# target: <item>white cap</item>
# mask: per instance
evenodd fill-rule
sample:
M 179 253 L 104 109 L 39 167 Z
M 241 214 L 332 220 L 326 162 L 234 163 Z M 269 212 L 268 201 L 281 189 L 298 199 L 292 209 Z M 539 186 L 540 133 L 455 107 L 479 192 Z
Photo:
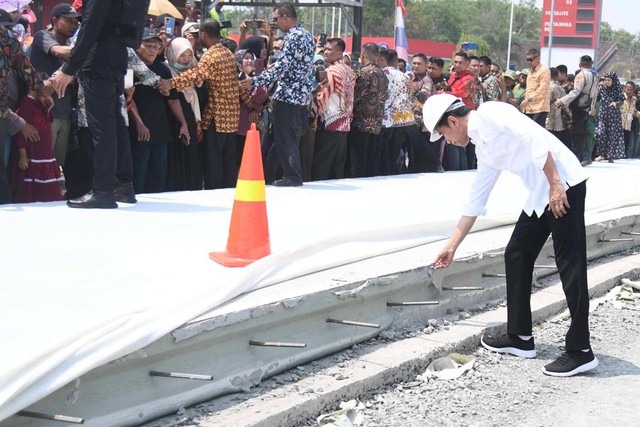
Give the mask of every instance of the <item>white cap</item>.
M 437 141 L 443 136 L 434 129 L 444 114 L 454 110 L 465 105 L 460 98 L 450 94 L 438 94 L 430 97 L 427 100 L 423 105 L 423 122 L 428 131 L 431 133 L 430 141 L 433 142 Z

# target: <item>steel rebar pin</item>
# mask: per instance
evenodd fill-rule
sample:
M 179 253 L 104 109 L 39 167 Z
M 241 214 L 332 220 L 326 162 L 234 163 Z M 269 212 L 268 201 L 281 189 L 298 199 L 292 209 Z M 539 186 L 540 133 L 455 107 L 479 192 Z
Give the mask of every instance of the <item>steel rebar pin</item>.
M 378 324 L 362 322 L 347 320 L 342 320 L 329 318 L 325 321 L 328 323 L 333 323 L 345 325 L 355 326 L 359 326 L 373 328 L 380 328 L 380 324 Z
M 210 375 L 205 375 L 184 373 L 170 372 L 165 372 L 152 370 L 148 372 L 150 376 L 170 378 L 196 380 L 211 381 L 215 378 Z
M 20 411 L 15 415 L 26 417 L 48 420 L 70 423 L 75 424 L 84 424 L 85 420 L 82 418 L 62 415 L 52 414 L 48 414 L 36 412 L 28 411 Z

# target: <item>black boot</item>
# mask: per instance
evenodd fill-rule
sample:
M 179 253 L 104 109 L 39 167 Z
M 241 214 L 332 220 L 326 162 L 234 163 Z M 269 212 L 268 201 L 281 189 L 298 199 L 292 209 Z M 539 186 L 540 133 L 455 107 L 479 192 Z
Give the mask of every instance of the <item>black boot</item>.
M 77 199 L 67 201 L 67 205 L 71 208 L 77 208 L 90 209 L 94 208 L 101 209 L 112 209 L 118 207 L 114 193 L 109 192 L 93 191 Z
M 135 195 L 135 191 L 132 183 L 130 182 L 128 183 L 118 183 L 115 190 L 115 197 L 117 202 L 132 204 L 138 203 Z

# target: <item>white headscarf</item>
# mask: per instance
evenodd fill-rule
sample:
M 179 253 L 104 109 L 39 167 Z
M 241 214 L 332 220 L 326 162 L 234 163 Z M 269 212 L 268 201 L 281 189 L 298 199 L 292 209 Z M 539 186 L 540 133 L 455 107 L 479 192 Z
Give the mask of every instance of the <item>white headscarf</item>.
M 171 40 L 165 51 L 166 62 L 169 67 L 171 72 L 174 77 L 185 71 L 194 67 L 197 63 L 195 57 L 190 65 L 186 67 L 182 66 L 177 62 L 179 57 L 188 50 L 193 53 L 192 45 L 186 38 L 178 37 Z M 190 104 L 197 122 L 201 122 L 201 114 L 199 101 L 194 85 L 181 91 L 184 95 L 187 102 Z

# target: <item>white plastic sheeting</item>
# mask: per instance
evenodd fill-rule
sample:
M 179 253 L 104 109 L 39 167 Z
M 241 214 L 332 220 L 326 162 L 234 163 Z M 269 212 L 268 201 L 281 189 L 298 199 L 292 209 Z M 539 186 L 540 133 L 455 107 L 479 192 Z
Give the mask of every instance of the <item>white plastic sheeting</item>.
M 0 294 L 0 421 L 33 403 L 90 370 L 146 346 L 186 322 L 241 294 L 320 270 L 446 238 L 457 221 L 473 179 L 473 172 L 461 172 L 311 183 L 299 188 L 267 188 L 267 200 L 273 254 L 243 269 L 227 269 L 209 260 L 208 252 L 225 248 L 234 190 L 169 193 L 139 197 L 139 203 L 116 210 L 70 210 L 62 203 L 1 206 Z M 600 210 L 640 204 L 640 162 L 619 162 L 590 166 L 587 209 Z M 477 222 L 476 230 L 514 223 L 528 194 L 517 177 L 504 172 L 489 201 L 488 215 Z

